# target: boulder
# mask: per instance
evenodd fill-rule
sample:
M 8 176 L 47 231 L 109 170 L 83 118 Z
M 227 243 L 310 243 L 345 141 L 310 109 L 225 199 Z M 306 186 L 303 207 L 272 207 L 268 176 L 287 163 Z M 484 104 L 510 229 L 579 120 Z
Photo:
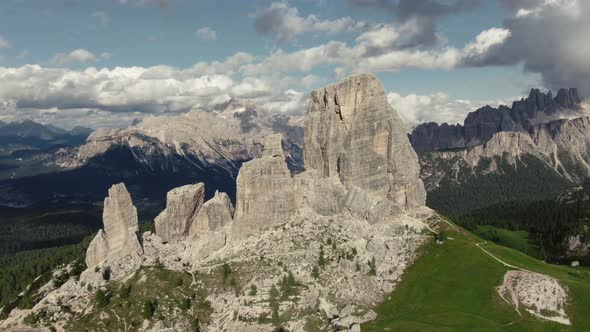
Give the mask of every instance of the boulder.
M 167 194 L 167 204 L 166 209 L 161 212 L 155 219 L 155 228 L 156 234 L 163 240 L 167 242 L 176 242 L 184 239 L 189 235 L 189 231 L 193 222 L 196 218 L 203 204 L 205 192 L 205 188 L 203 183 L 191 185 L 187 185 L 170 190 Z

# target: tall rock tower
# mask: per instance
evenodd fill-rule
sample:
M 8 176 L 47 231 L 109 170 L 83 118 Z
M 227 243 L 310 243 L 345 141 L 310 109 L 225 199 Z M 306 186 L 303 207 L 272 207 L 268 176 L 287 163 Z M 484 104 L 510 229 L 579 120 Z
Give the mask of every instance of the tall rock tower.
M 423 183 L 419 178 L 419 167 L 417 155 L 411 146 L 403 124 L 397 113 L 388 103 L 383 87 L 373 74 L 358 74 L 347 78 L 340 82 L 312 92 L 310 98 L 304 137 L 304 156 L 306 170 L 314 169 L 327 177 L 338 176 L 344 185 L 357 187 L 377 196 L 387 195 L 395 205 L 408 208 L 425 204 L 426 194 Z

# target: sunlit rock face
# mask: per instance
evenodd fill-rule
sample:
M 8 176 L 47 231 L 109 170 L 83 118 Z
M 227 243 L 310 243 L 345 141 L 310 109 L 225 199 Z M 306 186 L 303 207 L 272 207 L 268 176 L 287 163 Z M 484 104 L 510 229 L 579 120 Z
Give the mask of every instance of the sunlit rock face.
M 205 193 L 205 187 L 203 183 L 199 183 L 192 185 L 188 185 L 176 188 L 168 192 L 167 197 L 167 204 L 166 209 L 159 214 L 155 220 L 155 226 L 156 234 L 165 241 L 169 242 L 173 242 L 182 240 L 188 236 L 191 227 L 204 201 Z
M 398 206 L 407 207 L 423 205 L 425 201 L 425 193 L 423 185 L 419 177 L 419 167 L 417 155 L 409 143 L 404 125 L 398 115 L 387 102 L 383 87 L 373 74 L 358 74 L 350 77 L 338 83 L 312 92 L 310 99 L 304 138 L 304 160 L 306 169 L 315 169 L 327 177 L 338 176 L 345 185 L 352 185 L 379 196 L 389 196 Z
M 137 210 L 133 204 L 131 197 L 124 184 L 120 183 L 112 186 L 109 190 L 104 202 L 103 217 L 103 221 L 104 229 L 99 231 L 90 244 L 87 251 L 86 262 L 89 267 L 96 266 L 110 256 L 119 255 L 123 256 L 128 255 L 138 256 L 142 254 L 143 250 L 139 242 L 137 235 L 139 230 L 138 223 Z

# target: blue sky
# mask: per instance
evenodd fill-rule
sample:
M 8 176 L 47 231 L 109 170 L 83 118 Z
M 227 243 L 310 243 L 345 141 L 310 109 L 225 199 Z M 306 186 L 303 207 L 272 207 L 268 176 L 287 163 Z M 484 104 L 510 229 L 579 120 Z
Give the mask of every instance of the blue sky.
M 5 0 L 0 3 L 0 66 L 5 71 L 1 78 L 17 80 L 8 88 L 0 89 L 0 120 L 7 121 L 27 117 L 63 125 L 84 124 L 94 126 L 124 124 L 146 114 L 184 112 L 196 107 L 205 108 L 217 101 L 233 97 L 251 98 L 272 111 L 301 112 L 305 110 L 305 93 L 356 71 L 374 71 L 382 81 L 391 101 L 410 122 L 432 120 L 458 122 L 470 108 L 508 101 L 525 94 L 530 87 L 552 88 L 571 79 L 544 69 L 564 66 L 562 59 L 546 57 L 547 66 L 540 68 L 533 50 L 519 49 L 516 37 L 525 38 L 526 27 L 540 24 L 556 15 L 568 15 L 563 4 L 552 7 L 548 0 L 415 0 L 269 1 L 107 0 Z M 214 62 L 220 63 L 237 54 L 243 57 L 233 67 L 211 70 Z M 165 73 L 158 67 L 157 78 L 139 82 L 143 77 L 133 67 L 154 74 L 150 67 L 165 65 Z M 65 77 L 72 78 L 67 83 L 80 93 L 45 91 L 49 85 L 65 90 Z M 144 97 L 130 87 L 145 89 L 158 90 L 159 98 Z M 112 116 L 113 121 L 99 121 L 88 113 Z M 36 94 L 15 93 L 20 88 L 39 89 Z M 87 68 L 105 69 L 108 73 L 85 73 Z M 192 77 L 211 82 L 211 90 L 206 83 L 194 85 Z M 99 90 L 120 85 L 126 88 L 115 95 L 112 89 Z M 585 9 L 586 5 L 575 0 L 551 0 L 577 4 Z M 187 96 L 188 87 L 206 90 Z M 579 83 L 584 77 L 572 77 L 571 83 Z M 158 84 L 171 95 L 159 93 Z M 37 65 L 39 70 L 31 70 L 29 65 Z M 175 82 L 172 86 L 166 75 Z

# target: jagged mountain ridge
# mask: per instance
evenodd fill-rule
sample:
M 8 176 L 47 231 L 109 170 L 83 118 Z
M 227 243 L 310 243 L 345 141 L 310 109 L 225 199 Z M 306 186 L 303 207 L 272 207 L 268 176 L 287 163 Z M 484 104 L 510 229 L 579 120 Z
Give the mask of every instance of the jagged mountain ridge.
M 273 133 L 282 133 L 285 138 L 283 142 L 287 155 L 288 165 L 291 171 L 299 171 L 302 167 L 302 145 L 303 127 L 302 118 L 281 114 L 271 114 L 257 108 L 252 101 L 233 99 L 212 110 L 195 110 L 187 114 L 174 116 L 151 116 L 127 128 L 119 129 L 97 129 L 79 146 L 61 148 L 56 151 L 50 151 L 42 153 L 42 168 L 35 166 L 34 170 L 47 169 L 44 173 L 27 174 L 24 170 L 16 170 L 17 177 L 0 181 L 0 204 L 11 206 L 28 206 L 38 204 L 48 204 L 56 200 L 69 201 L 99 202 L 112 184 L 125 180 L 131 192 L 148 206 L 163 203 L 167 191 L 174 187 L 199 181 L 207 184 L 207 197 L 211 197 L 217 189 L 227 192 L 231 198 L 235 199 L 235 179 L 243 162 L 261 156 L 263 148 L 263 137 Z
M 534 126 L 530 132 L 497 132 L 485 143 L 459 150 L 435 151 L 420 153 L 421 158 L 422 178 L 427 185 L 428 191 L 436 188 L 444 178 L 457 179 L 462 171 L 467 170 L 475 171 L 479 174 L 486 174 L 496 172 L 498 168 L 496 157 L 502 157 L 512 165 L 524 156 L 528 156 L 536 158 L 557 174 L 570 182 L 579 183 L 590 175 L 590 117 L 583 117 L 570 120 L 557 120 Z M 452 165 L 450 169 L 443 169 L 435 164 L 443 164 Z M 487 161 L 483 167 L 483 161 Z
M 503 105 L 496 108 L 486 106 L 468 114 L 463 125 L 456 124 L 452 125 L 446 124 L 426 123 L 419 125 L 412 131 L 411 140 L 413 147 L 418 151 L 432 151 L 470 147 L 484 143 L 492 137 L 495 133 L 505 131 L 512 132 L 516 131 L 529 132 L 535 129 L 537 125 L 561 119 L 571 119 L 583 116 L 588 114 L 587 106 L 579 96 L 576 88 L 560 89 L 554 99 L 551 91 L 544 93 L 537 89 L 531 89 L 529 96 L 518 101 L 514 101 L 511 108 Z
M 289 157 L 290 166 L 294 169 L 301 168 L 301 147 L 302 128 L 296 124 L 290 123 L 291 118 L 284 115 L 269 115 L 256 110 L 256 105 L 250 101 L 232 99 L 226 103 L 219 105 L 212 111 L 195 110 L 183 115 L 173 116 L 155 116 L 147 117 L 138 124 L 122 129 L 98 129 L 89 136 L 85 144 L 73 149 L 64 149 L 58 152 L 56 163 L 60 166 L 70 168 L 80 167 L 96 156 L 116 147 L 127 147 L 139 164 L 150 170 L 159 169 L 173 172 L 184 168 L 181 163 L 203 170 L 212 165 L 226 169 L 230 177 L 235 178 L 241 162 L 262 155 L 262 137 L 278 131 L 284 134 L 287 138 L 285 142 Z
M 421 176 L 429 193 L 429 206 L 447 213 L 462 213 L 511 200 L 524 200 L 549 199 L 572 184 L 581 182 L 590 175 L 590 120 L 587 103 L 578 96 L 576 89 L 561 89 L 553 99 L 552 92 L 543 93 L 533 88 L 528 97 L 514 102 L 511 108 L 502 106 L 497 109 L 487 106 L 470 113 L 466 118 L 463 126 L 428 123 L 416 127 L 410 136 L 412 143 L 420 156 Z M 479 190 L 483 184 L 489 187 L 486 191 Z M 493 198 L 485 196 L 492 192 L 496 193 Z

